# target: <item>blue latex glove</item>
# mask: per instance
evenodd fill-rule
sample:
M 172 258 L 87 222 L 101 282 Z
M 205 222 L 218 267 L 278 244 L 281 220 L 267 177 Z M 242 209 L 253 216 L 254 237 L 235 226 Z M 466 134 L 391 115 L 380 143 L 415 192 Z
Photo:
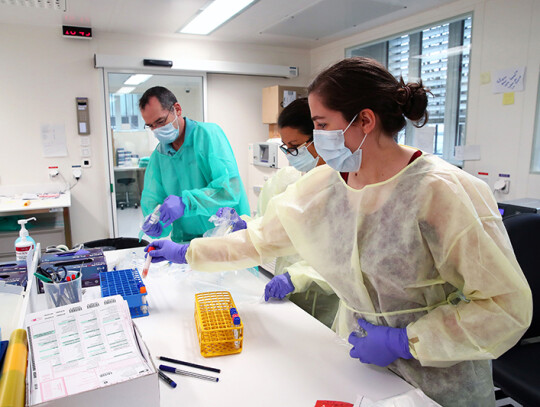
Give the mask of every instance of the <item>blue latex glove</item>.
M 172 223 L 183 216 L 185 208 L 185 205 L 180 197 L 175 195 L 169 195 L 164 201 L 160 208 L 160 220 L 164 225 L 162 226 L 166 227 L 170 226 Z
M 286 273 L 276 276 L 270 280 L 267 284 L 265 288 L 265 301 L 267 301 L 271 298 L 277 298 L 282 299 L 288 294 L 294 291 L 295 288 L 291 280 L 288 271 Z
M 175 263 L 186 264 L 187 262 L 185 257 L 189 244 L 178 244 L 169 240 L 156 240 L 151 243 L 143 250 L 149 254 L 152 258 L 151 262 L 154 263 L 165 261 L 170 261 Z M 156 249 L 148 253 L 148 248 L 152 246 Z
M 163 231 L 163 228 L 160 222 L 158 222 L 146 228 L 147 230 L 143 227 L 143 229 L 148 236 L 155 237 L 160 237 Z
M 362 363 L 374 364 L 382 367 L 387 366 L 398 358 L 409 359 L 414 358 L 409 350 L 409 343 L 406 328 L 396 328 L 374 325 L 362 319 L 358 319 L 359 326 L 366 332 L 366 336 L 362 336 L 356 332 L 351 333 L 348 340 L 353 346 L 350 352 L 350 356 L 354 358 L 359 358 Z
M 230 219 L 232 223 L 233 229 L 232 227 L 232 232 L 248 228 L 247 227 L 247 225 L 245 221 L 240 218 L 240 217 L 235 210 L 235 209 L 228 207 L 222 207 L 216 212 L 216 216 L 221 219 L 224 215 L 223 212 L 225 211 L 226 213 L 230 211 Z

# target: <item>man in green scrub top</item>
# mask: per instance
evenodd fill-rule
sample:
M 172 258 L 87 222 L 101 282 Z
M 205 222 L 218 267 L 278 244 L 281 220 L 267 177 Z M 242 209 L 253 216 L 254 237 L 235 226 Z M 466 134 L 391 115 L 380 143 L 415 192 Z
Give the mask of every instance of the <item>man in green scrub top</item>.
M 143 94 L 139 102 L 139 107 L 147 128 L 152 130 L 159 143 L 151 156 L 146 170 L 141 205 L 144 216 L 150 214 L 158 204 L 161 204 L 159 222 L 146 232 L 151 237 L 164 237 L 170 234 L 173 241 L 184 242 L 202 236 L 204 232 L 215 226 L 207 220 L 221 207 L 232 207 L 240 214 L 249 215 L 249 204 L 232 149 L 224 132 L 217 124 L 198 122 L 182 116 L 182 109 L 173 93 L 164 87 L 157 86 L 149 89 Z

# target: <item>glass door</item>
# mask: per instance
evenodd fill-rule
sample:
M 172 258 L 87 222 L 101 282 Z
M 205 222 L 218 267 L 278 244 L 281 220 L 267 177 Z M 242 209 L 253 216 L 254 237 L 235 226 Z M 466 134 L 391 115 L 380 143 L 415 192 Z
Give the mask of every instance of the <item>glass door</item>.
M 108 104 L 109 154 L 111 189 L 112 224 L 115 237 L 137 237 L 144 217 L 140 207 L 141 196 L 144 186 L 145 170 L 150 156 L 157 145 L 157 141 L 150 130 L 144 129 L 144 123 L 139 110 L 139 99 L 146 90 L 154 86 L 164 86 L 174 93 L 182 107 L 184 116 L 199 121 L 204 121 L 204 88 L 205 76 L 201 74 L 193 76 L 110 72 L 105 72 L 106 92 Z

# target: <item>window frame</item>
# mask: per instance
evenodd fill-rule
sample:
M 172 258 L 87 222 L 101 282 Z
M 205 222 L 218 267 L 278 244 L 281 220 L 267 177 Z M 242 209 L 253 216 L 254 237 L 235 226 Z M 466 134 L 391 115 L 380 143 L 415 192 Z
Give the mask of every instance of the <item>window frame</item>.
M 409 37 L 408 63 L 407 80 L 411 81 L 421 77 L 422 58 L 416 57 L 422 54 L 422 34 L 425 30 L 442 25 L 448 24 L 449 28 L 447 49 L 453 49 L 464 46 L 464 23 L 466 19 L 471 18 L 471 25 L 470 42 L 467 50 L 457 53 L 446 54 L 447 61 L 446 80 L 445 89 L 449 89 L 445 94 L 445 108 L 443 124 L 444 128 L 444 135 L 441 155 L 437 154 L 447 161 L 458 166 L 462 166 L 464 161 L 455 159 L 455 146 L 465 145 L 467 130 L 467 116 L 469 99 L 468 95 L 470 87 L 470 67 L 472 55 L 472 39 L 474 23 L 474 13 L 470 12 L 434 22 L 371 41 L 345 48 L 345 57 L 355 56 L 353 51 L 373 47 L 367 56 L 378 53 L 374 47 L 378 45 L 384 47 L 385 56 L 383 61 L 379 59 L 387 68 L 389 64 L 389 57 L 390 41 L 398 39 L 405 36 Z M 414 146 L 415 142 L 414 127 L 408 119 L 407 124 L 398 136 L 399 141 L 405 144 Z M 460 126 L 460 113 L 462 86 L 466 88 L 466 101 L 464 125 Z M 467 82 L 463 84 L 461 80 L 463 64 L 463 56 L 466 52 L 468 56 L 468 67 Z M 437 134 L 435 134 L 433 147 L 435 155 L 437 148 Z
M 535 113 L 535 118 L 534 123 L 532 144 L 531 153 L 531 160 L 530 164 L 529 173 L 534 174 L 540 174 L 540 71 L 539 76 L 537 92 L 537 99 Z

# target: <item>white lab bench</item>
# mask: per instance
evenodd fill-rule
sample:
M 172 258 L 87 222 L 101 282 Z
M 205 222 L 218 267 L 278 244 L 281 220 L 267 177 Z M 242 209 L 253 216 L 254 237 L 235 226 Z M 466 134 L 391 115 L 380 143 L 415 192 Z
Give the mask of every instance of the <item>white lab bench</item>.
M 30 199 L 23 199 L 19 196 L 21 192 L 33 192 L 32 187 L 20 186 L 14 189 L 6 186 L 0 189 L 0 216 L 8 216 L 19 215 L 27 218 L 33 216 L 37 218 L 37 226 L 28 228 L 29 234 L 36 242 L 40 242 L 43 249 L 50 245 L 55 245 L 64 244 L 71 248 L 72 244 L 70 217 L 71 196 L 69 191 L 62 193 L 56 198 Z M 19 230 L 15 231 L 0 231 L 0 261 L 12 260 L 15 258 L 14 243 L 19 236 Z
M 218 383 L 172 374 L 167 374 L 179 385 L 174 389 L 160 380 L 160 407 L 189 406 L 252 407 L 298 406 L 313 407 L 318 400 L 334 400 L 354 403 L 359 395 L 364 395 L 375 401 L 410 391 L 413 387 L 386 369 L 365 365 L 349 356 L 350 346 L 332 331 L 288 300 L 264 302 L 263 295 L 265 284 L 269 281 L 267 277 L 252 270 L 212 273 L 172 270 L 162 264 L 156 268 L 153 264 L 145 281 L 148 293 L 149 316 L 133 319 L 152 355 L 155 365 L 164 364 L 199 373 L 219 377 Z M 239 354 L 205 358 L 200 355 L 194 319 L 194 300 L 197 292 L 229 290 L 244 324 L 243 350 Z M 219 374 L 159 361 L 159 355 L 221 369 Z M 142 255 L 142 248 L 105 252 L 108 264 L 113 264 L 122 256 L 134 251 Z M 84 298 L 99 296 L 99 287 L 87 289 Z M 45 299 L 40 294 L 32 307 L 44 307 Z

